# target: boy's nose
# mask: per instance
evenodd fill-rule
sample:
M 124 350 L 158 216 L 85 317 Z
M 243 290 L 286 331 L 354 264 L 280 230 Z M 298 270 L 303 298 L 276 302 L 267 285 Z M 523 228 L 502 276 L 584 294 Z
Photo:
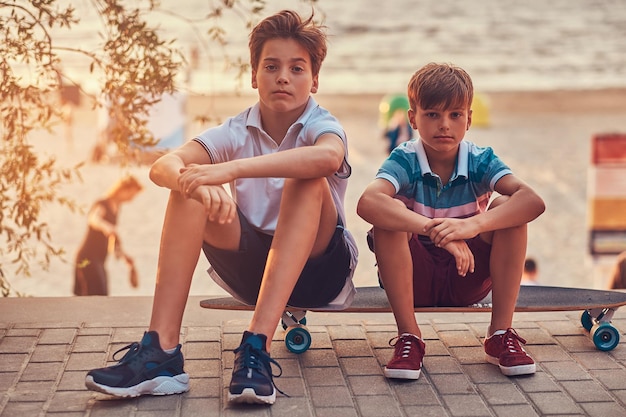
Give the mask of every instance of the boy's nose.
M 289 82 L 286 72 L 282 71 L 281 70 L 278 74 L 277 79 L 277 83 L 281 84 L 285 84 Z

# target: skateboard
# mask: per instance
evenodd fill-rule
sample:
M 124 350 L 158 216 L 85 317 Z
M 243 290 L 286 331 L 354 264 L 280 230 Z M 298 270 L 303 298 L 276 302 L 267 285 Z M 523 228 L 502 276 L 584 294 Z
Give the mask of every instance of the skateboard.
M 542 286 L 521 286 L 516 305 L 516 312 L 582 311 L 580 319 L 582 325 L 598 350 L 610 351 L 618 345 L 620 338 L 620 332 L 611 322 L 614 313 L 621 306 L 626 305 L 626 292 L 577 288 Z M 306 328 L 306 310 L 287 307 L 282 318 L 282 326 L 285 331 L 285 344 L 288 350 L 297 354 L 305 352 L 311 345 L 311 335 Z M 391 312 L 386 294 L 381 287 L 358 287 L 354 302 L 345 310 L 331 310 L 322 308 L 310 308 L 309 311 L 319 312 L 356 313 Z M 490 298 L 488 297 L 480 303 L 467 306 L 451 307 L 447 306 L 415 307 L 415 312 L 442 313 L 490 312 L 492 307 Z M 231 297 L 208 298 L 200 302 L 201 307 L 211 309 L 253 311 L 255 306 L 242 303 Z

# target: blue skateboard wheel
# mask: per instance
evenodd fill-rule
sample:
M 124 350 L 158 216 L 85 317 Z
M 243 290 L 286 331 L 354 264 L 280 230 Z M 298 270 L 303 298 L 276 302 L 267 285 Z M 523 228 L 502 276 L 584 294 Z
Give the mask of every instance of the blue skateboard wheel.
M 581 323 L 583 327 L 586 331 L 590 332 L 590 331 L 593 326 L 593 320 L 589 311 L 586 310 L 582 312 L 581 317 Z
M 305 328 L 298 326 L 294 326 L 287 330 L 285 337 L 285 344 L 288 350 L 293 353 L 299 354 L 303 353 L 308 350 L 311 344 L 312 339 L 310 333 Z
M 612 324 L 608 323 L 600 323 L 593 326 L 590 333 L 593 342 L 598 349 L 602 351 L 609 351 L 615 348 L 619 344 L 620 336 L 619 332 Z

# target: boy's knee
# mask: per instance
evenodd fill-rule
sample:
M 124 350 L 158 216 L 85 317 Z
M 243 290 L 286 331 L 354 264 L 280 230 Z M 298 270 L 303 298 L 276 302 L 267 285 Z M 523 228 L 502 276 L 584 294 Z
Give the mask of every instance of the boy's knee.
M 376 227 L 373 227 L 371 234 L 373 239 L 374 247 L 380 243 L 381 248 L 383 246 L 388 247 L 391 245 L 408 245 L 408 241 L 411 235 L 406 232 L 402 231 L 393 231 Z
M 490 203 L 488 209 L 491 209 L 500 205 L 507 201 L 510 197 L 505 195 L 501 195 L 493 199 Z
M 481 238 L 488 243 L 492 245 L 502 244 L 500 245 L 512 249 L 516 247 L 513 243 L 517 241 L 526 243 L 528 224 L 523 224 L 521 225 L 508 228 L 496 230 L 485 234 L 481 234 Z
M 299 204 L 305 201 L 330 201 L 331 199 L 330 189 L 328 182 L 325 178 L 299 179 L 295 178 L 287 178 L 285 180 L 282 194 L 284 199 L 288 199 Z
M 325 178 L 312 178 L 308 179 L 292 178 L 287 178 L 284 180 L 283 193 L 288 192 L 301 192 L 304 190 L 309 191 L 309 192 L 315 189 L 323 190 L 327 186 L 327 182 Z

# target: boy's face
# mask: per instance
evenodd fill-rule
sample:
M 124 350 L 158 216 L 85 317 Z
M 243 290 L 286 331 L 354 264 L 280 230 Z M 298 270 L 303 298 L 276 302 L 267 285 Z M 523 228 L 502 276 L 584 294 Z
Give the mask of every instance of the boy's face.
M 258 68 L 252 68 L 252 87 L 258 89 L 261 108 L 263 110 L 279 113 L 293 112 L 297 114 L 296 118 L 303 110 L 311 93 L 316 93 L 318 86 L 318 75 L 312 75 L 311 62 L 309 54 L 299 43 L 292 39 L 277 38 L 265 42 L 260 56 Z
M 443 154 L 449 153 L 456 153 L 459 143 L 463 140 L 465 133 L 469 128 L 471 124 L 471 109 L 467 107 L 444 109 L 439 108 L 435 109 L 424 109 L 418 106 L 415 112 L 411 108 L 408 112 L 409 119 L 412 127 L 418 131 L 427 151 L 431 150 L 435 152 Z

